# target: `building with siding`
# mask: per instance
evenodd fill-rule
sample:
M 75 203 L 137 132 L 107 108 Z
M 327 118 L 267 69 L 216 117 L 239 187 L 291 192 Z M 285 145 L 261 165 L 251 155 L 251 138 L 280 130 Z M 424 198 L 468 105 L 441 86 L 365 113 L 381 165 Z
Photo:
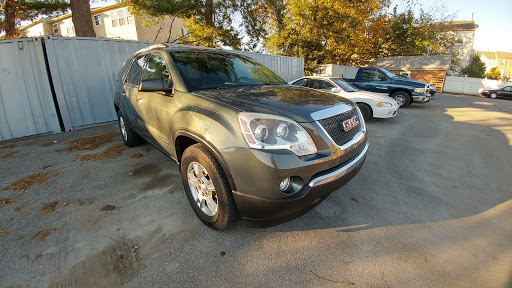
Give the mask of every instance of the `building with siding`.
M 468 65 L 471 55 L 473 55 L 473 47 L 474 43 L 475 31 L 478 26 L 473 20 L 469 21 L 459 21 L 439 22 L 433 23 L 433 28 L 449 35 L 455 37 L 455 48 L 459 51 L 460 61 L 455 68 L 452 66 L 453 70 L 459 71 L 458 69 L 465 67 Z
M 142 20 L 138 20 L 131 14 L 126 6 L 118 3 L 98 8 L 91 9 L 91 18 L 93 22 L 93 26 L 96 33 L 96 37 L 103 38 L 145 41 L 158 42 L 169 42 L 183 36 L 185 32 L 183 28 L 183 24 L 180 18 L 173 19 L 169 17 L 162 19 L 153 19 L 154 25 L 150 27 L 145 27 Z M 43 18 L 24 26 L 20 28 L 21 37 L 35 37 L 45 35 L 68 37 L 76 37 L 71 16 L 71 12 L 59 16 Z
M 496 67 L 500 73 L 502 78 L 508 78 L 508 79 L 512 78 L 512 53 L 506 52 L 493 52 L 475 51 L 476 54 L 480 56 L 480 58 L 486 65 L 486 73 L 490 71 L 491 68 Z

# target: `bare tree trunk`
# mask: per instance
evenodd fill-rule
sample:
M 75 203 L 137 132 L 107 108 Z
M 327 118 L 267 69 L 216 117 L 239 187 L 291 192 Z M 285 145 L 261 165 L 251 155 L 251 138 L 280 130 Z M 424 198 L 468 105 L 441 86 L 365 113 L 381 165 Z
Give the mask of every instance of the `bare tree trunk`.
M 5 31 L 7 35 L 5 35 L 7 39 L 19 38 L 20 34 L 16 26 L 16 5 L 15 0 L 6 0 L 5 3 L 4 10 L 5 14 L 4 21 L 3 21 L 1 29 Z
M 72 21 L 74 26 L 76 37 L 97 37 L 93 27 L 92 18 L 91 19 L 89 0 L 70 0 L 70 5 L 72 12 Z
M 205 7 L 205 15 L 206 25 L 210 27 L 214 27 L 213 7 L 213 0 L 206 0 Z

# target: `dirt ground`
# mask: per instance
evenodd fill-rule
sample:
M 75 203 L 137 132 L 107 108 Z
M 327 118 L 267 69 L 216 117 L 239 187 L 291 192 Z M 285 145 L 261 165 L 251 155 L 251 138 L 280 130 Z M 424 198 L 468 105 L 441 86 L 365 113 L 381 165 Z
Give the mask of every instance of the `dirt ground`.
M 186 199 L 177 164 L 148 144 L 133 148 L 124 147 L 115 124 L 58 134 L 0 143 L 0 287 L 333 287 L 512 287 L 512 101 L 438 94 L 429 104 L 415 104 L 401 110 L 395 118 L 369 121 L 368 126 L 370 149 L 365 165 L 355 178 L 307 214 L 295 220 L 270 228 L 250 228 L 240 223 L 223 233 L 208 229 L 196 218 Z

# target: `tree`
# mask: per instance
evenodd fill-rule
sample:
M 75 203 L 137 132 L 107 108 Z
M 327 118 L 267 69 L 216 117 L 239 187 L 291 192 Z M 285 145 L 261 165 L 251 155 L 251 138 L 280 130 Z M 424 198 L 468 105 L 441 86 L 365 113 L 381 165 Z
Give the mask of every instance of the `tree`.
M 96 34 L 94 30 L 90 11 L 90 7 L 89 0 L 70 0 L 70 6 L 72 13 L 72 20 L 75 31 L 75 35 L 78 37 L 96 37 Z
M 177 1 L 171 0 L 167 1 L 161 0 L 131 0 L 130 3 L 133 7 L 130 11 L 139 19 L 144 19 L 144 17 L 157 17 L 161 19 L 167 16 L 172 18 L 177 17 L 184 19 L 184 26 L 188 33 L 187 38 L 175 39 L 182 43 L 202 46 L 213 47 L 229 46 L 235 49 L 241 49 L 241 38 L 238 31 L 232 25 L 232 16 L 238 9 L 239 5 L 237 0 L 225 1 L 203 0 L 185 0 Z
M 481 60 L 479 56 L 475 54 L 473 54 L 470 58 L 470 59 L 467 66 L 462 68 L 461 70 L 461 74 L 476 78 L 483 78 L 485 74 L 486 68 L 486 67 L 485 63 Z
M 485 74 L 485 78 L 486 77 L 490 79 L 500 80 L 502 77 L 500 71 L 499 72 L 498 67 L 492 67 L 489 72 Z
M 0 32 L 4 32 L 6 33 L 5 37 L 9 39 L 12 38 L 19 38 L 20 34 L 18 30 L 21 21 L 28 20 L 33 20 L 40 16 L 47 15 L 51 15 L 57 12 L 64 13 L 69 8 L 69 4 L 63 0 L 30 1 L 20 0 L 5 0 L 3 17 L 0 21 Z

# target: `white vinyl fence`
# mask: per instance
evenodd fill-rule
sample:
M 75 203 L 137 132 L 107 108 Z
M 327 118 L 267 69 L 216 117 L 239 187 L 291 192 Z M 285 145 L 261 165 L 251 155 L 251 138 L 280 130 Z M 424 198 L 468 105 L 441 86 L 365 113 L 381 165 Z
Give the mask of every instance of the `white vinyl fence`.
M 9 40 L 0 41 L 0 141 L 49 132 L 58 133 L 63 129 L 68 131 L 93 126 L 112 121 L 117 119 L 113 105 L 114 85 L 123 62 L 136 51 L 156 43 L 148 42 L 94 38 L 72 38 L 45 36 L 40 38 Z M 304 59 L 290 57 L 233 51 L 247 56 L 261 63 L 287 81 L 302 77 L 304 69 Z M 61 118 L 63 127 L 61 127 L 58 114 Z M 47 66 L 45 61 L 47 55 Z
M 503 87 L 512 85 L 512 82 L 508 82 L 499 80 L 484 79 L 478 78 L 465 77 L 451 76 L 447 76 L 445 82 L 443 90 L 445 92 L 461 94 L 474 95 L 479 95 L 481 91 L 491 89 L 498 89 Z

